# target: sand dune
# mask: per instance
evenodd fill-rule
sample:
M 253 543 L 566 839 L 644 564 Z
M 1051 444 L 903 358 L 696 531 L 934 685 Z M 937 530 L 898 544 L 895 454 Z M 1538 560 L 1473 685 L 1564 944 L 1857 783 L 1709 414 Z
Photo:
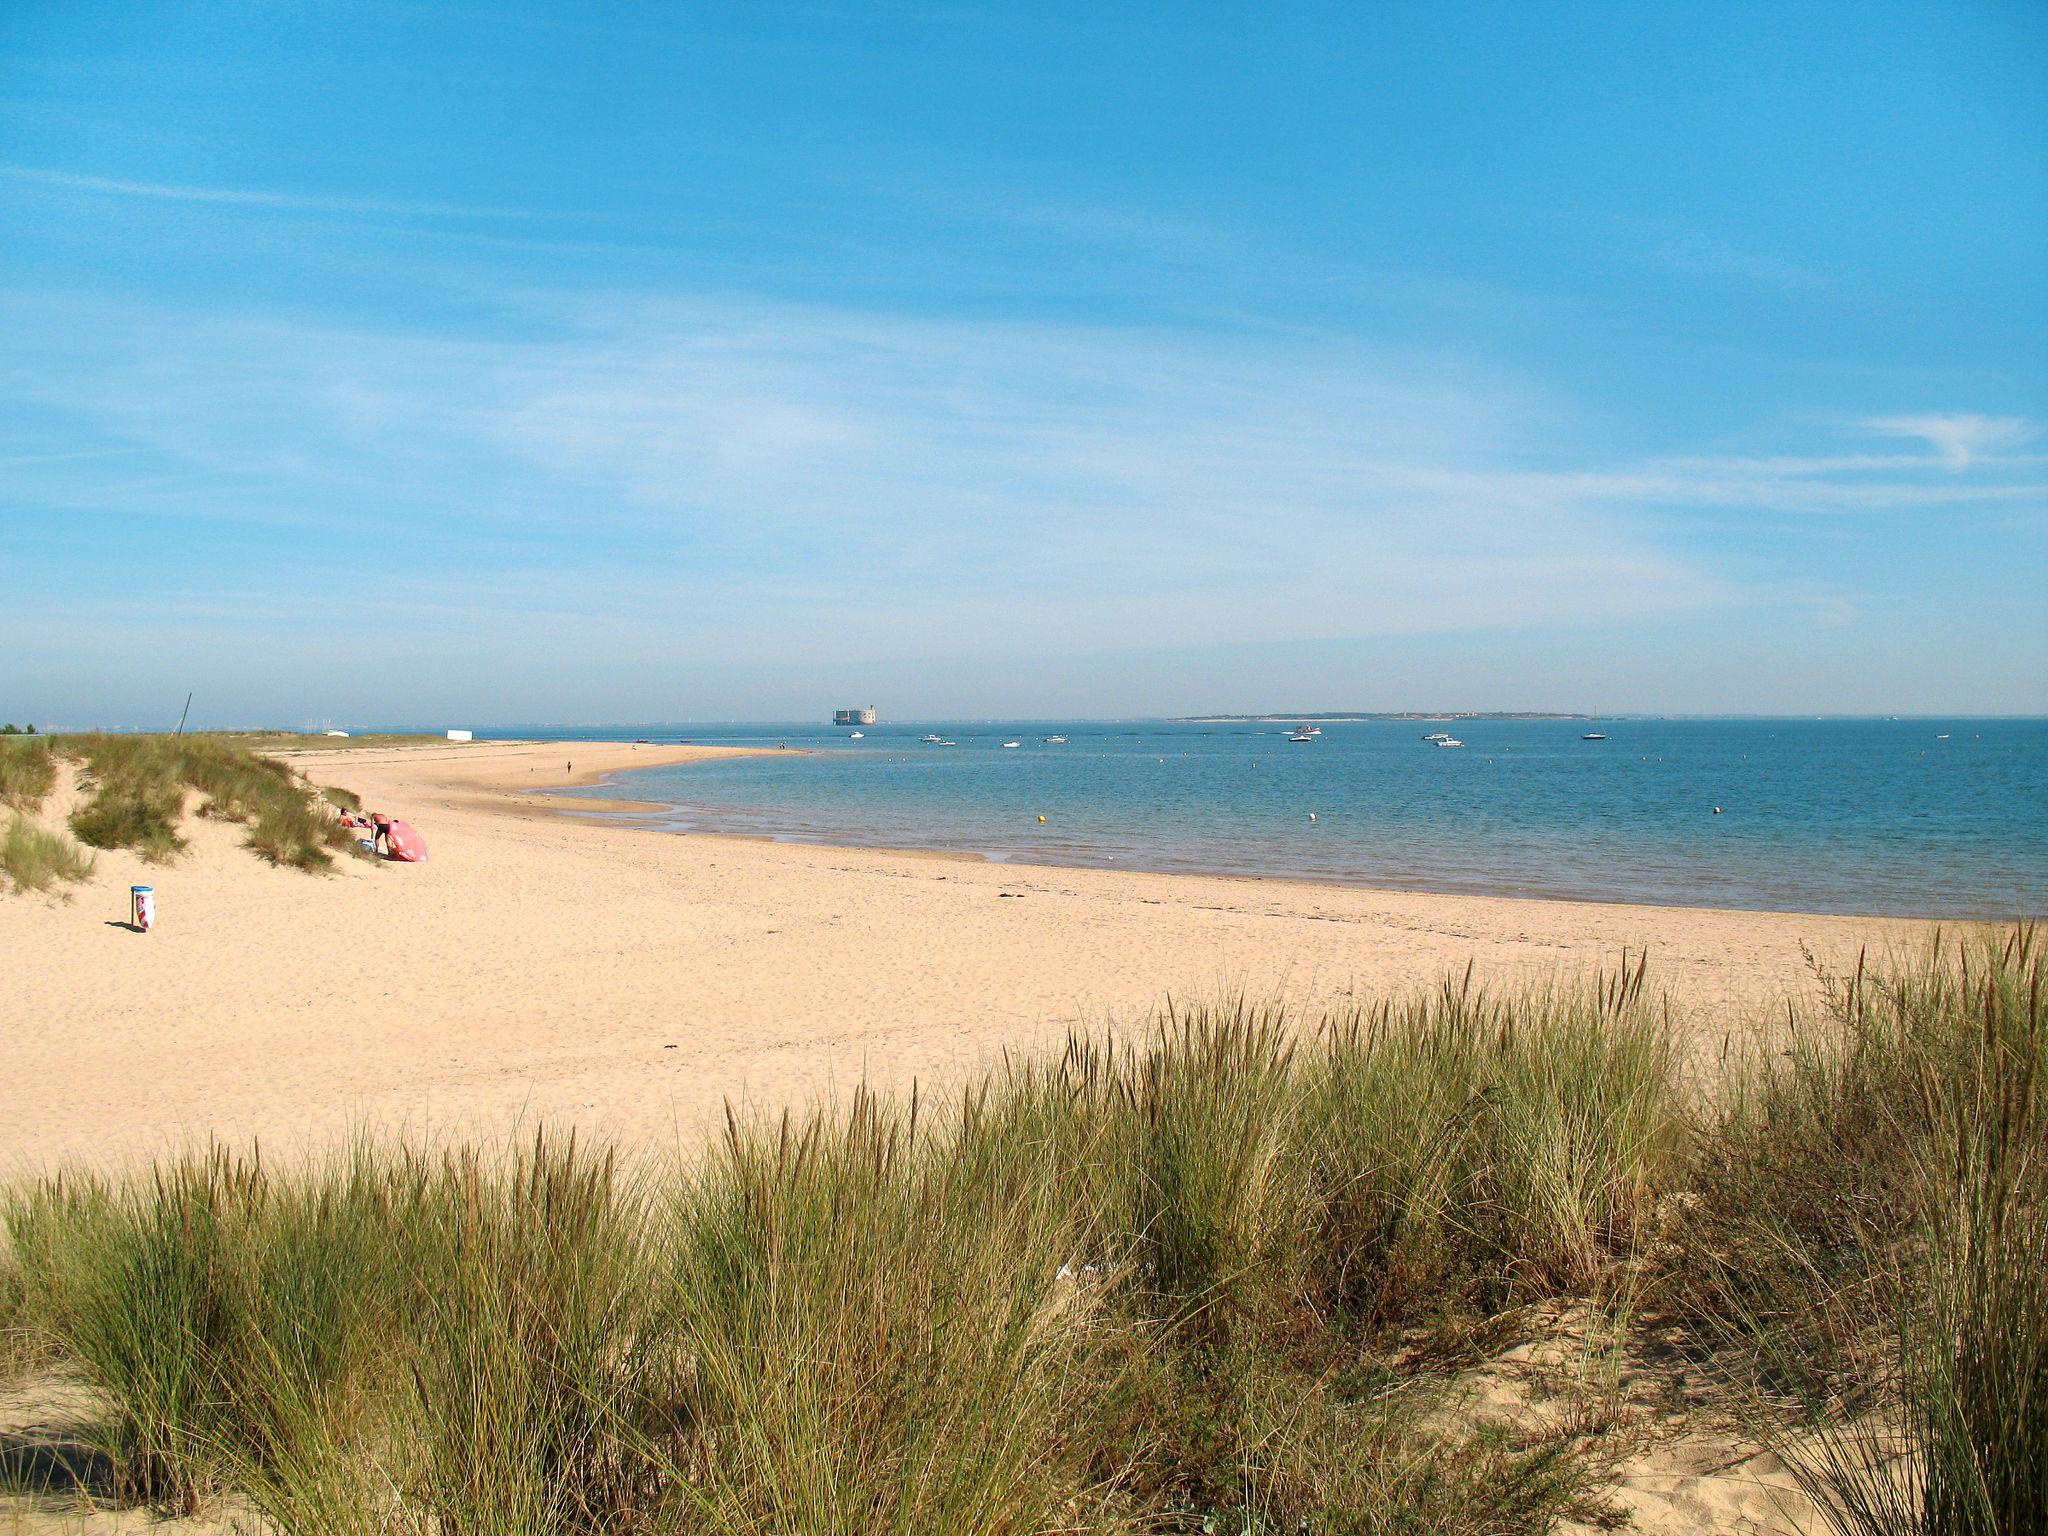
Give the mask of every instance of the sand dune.
M 1913 926 L 1847 918 L 1389 893 L 1287 882 L 993 865 L 972 859 L 652 833 L 563 814 L 537 791 L 718 751 L 614 744 L 428 744 L 299 754 L 305 770 L 416 824 L 431 844 L 432 862 L 416 867 L 350 862 L 327 878 L 270 868 L 239 847 L 240 829 L 193 819 L 191 852 L 165 869 L 113 852 L 68 903 L 0 897 L 0 942 L 13 1004 L 0 1027 L 10 1071 L 0 1078 L 0 1158 L 13 1174 L 75 1158 L 124 1161 L 213 1135 L 285 1152 L 334 1140 L 361 1124 L 493 1137 L 541 1116 L 645 1148 L 689 1142 L 727 1098 L 776 1107 L 843 1088 L 864 1075 L 885 1084 L 953 1082 L 1003 1051 L 1055 1041 L 1069 1028 L 1138 1019 L 1162 1000 L 1238 991 L 1312 1007 L 1415 985 L 1469 961 L 1499 979 L 1612 964 L 1624 950 L 1651 949 L 1653 974 L 1713 1030 L 1769 1011 L 1785 991 L 1811 985 L 1800 947 L 1847 959 L 1863 939 Z M 141 880 L 159 891 L 160 926 L 146 937 L 124 929 L 127 886 Z

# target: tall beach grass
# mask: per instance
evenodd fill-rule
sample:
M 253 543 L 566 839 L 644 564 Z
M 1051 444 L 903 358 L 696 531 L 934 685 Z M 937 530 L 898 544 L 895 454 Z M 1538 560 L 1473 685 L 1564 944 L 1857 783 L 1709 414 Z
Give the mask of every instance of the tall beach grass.
M 37 811 L 56 784 L 56 760 L 47 742 L 38 739 L 0 738 L 0 804 L 22 813 Z
M 2039 937 L 2024 925 L 2000 935 L 1938 935 L 1925 952 L 1824 979 L 1827 1005 L 1770 1065 L 1750 1071 L 1703 1135 L 1683 1275 L 1695 1313 L 1752 1375 L 1767 1437 L 1777 1438 L 1807 1489 L 1846 1536 L 1958 1533 L 1966 1536 L 2048 1529 L 2048 1039 Z
M 36 824 L 24 814 L 9 816 L 4 835 L 0 835 L 0 876 L 4 876 L 16 893 L 53 891 L 68 883 L 76 883 L 89 877 L 94 867 L 94 858 L 70 838 Z
M 1401 1529 L 1399 1510 L 1432 1510 L 1426 1530 L 1534 1530 L 1586 1491 L 1591 1466 L 1562 1438 L 1443 1428 L 1435 1418 L 1462 1355 L 1416 1353 L 1414 1336 L 1448 1337 L 1511 1306 L 1585 1285 L 1633 1247 L 1659 1161 L 1670 1156 L 1668 1044 L 1646 1008 L 1584 994 L 1488 999 L 1471 986 L 1298 1029 L 1247 1005 L 1177 1011 L 1132 1042 L 1076 1041 L 1060 1059 L 1018 1063 L 946 1103 L 876 1098 L 767 1124 L 735 1115 L 716 1148 L 668 1178 L 624 1180 L 602 1157 L 544 1138 L 510 1158 L 362 1147 L 340 1164 L 282 1174 L 220 1152 L 166 1166 L 144 1183 L 68 1177 L 22 1193 L 8 1213 L 24 1322 L 111 1405 L 106 1445 L 131 1496 L 180 1510 L 235 1490 L 289 1530 L 1046 1532 L 1079 1529 Z
M 1843 1531 L 2007 1532 L 2038 1528 L 2044 1346 L 2038 956 L 2026 932 L 1847 977 L 1783 1055 L 1760 1058 L 1710 1109 L 1690 1098 L 1639 960 L 1599 985 L 1491 995 L 1468 974 L 1424 995 L 1307 1021 L 1244 1003 L 1168 1010 L 1150 1031 L 1017 1061 L 945 1100 L 874 1096 L 771 1120 L 733 1112 L 716 1143 L 674 1170 L 626 1176 L 603 1154 L 548 1135 L 493 1154 L 365 1144 L 330 1163 L 282 1172 L 216 1151 L 129 1181 L 67 1175 L 18 1192 L 0 1294 L 34 1349 L 86 1377 L 107 1405 L 106 1448 L 130 1497 L 178 1511 L 236 1495 L 286 1532 L 1052 1533 L 1057 1532 L 1542 1532 L 1567 1511 L 1598 1519 L 1607 1448 L 1586 1414 L 1518 1423 L 1463 1413 L 1460 1373 L 1524 1332 L 1537 1309 L 1590 1299 L 1625 1318 L 1627 1298 L 1648 1289 L 1698 1323 L 1733 1395 L 1774 1407 L 1810 1488 Z
M 282 761 L 256 754 L 229 737 L 101 735 L 57 738 L 55 752 L 77 761 L 89 799 L 71 816 L 71 828 L 80 841 L 97 848 L 131 848 L 152 862 L 169 862 L 187 845 L 180 829 L 189 795 L 198 793 L 200 816 L 248 825 L 247 847 L 272 863 L 313 872 L 331 868 L 335 851 L 354 847 L 354 839 L 331 812 L 336 800 L 312 787 Z

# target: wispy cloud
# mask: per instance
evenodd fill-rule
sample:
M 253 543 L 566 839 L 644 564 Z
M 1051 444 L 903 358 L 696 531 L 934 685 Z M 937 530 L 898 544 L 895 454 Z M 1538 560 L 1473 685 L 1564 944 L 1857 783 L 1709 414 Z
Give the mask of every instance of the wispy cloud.
M 1486 371 L 1312 338 L 930 319 L 734 299 L 594 304 L 537 315 L 507 340 L 452 339 L 96 308 L 5 316 L 21 345 L 0 375 L 0 399 L 143 454 L 118 480 L 89 463 L 40 465 L 23 496 L 117 520 L 143 516 L 244 525 L 252 553 L 278 570 L 370 545 L 386 563 L 427 572 L 506 629 L 541 613 L 609 615 L 604 647 L 631 631 L 685 653 L 826 666 L 849 656 L 1071 656 L 1132 646 L 1249 643 L 1620 622 L 1739 605 L 1753 595 L 1694 552 L 1693 519 L 1958 514 L 1983 505 L 2041 505 L 2048 489 L 1988 451 L 2016 434 L 1966 433 L 1965 476 L 1936 438 L 1936 453 L 1610 460 L 1556 441 L 1557 404 Z M 1818 593 L 1820 612 L 1847 623 L 1855 613 Z
M 1962 471 L 1987 452 L 2019 446 L 2035 435 L 2032 426 L 2021 418 L 1988 416 L 1972 413 L 1901 415 L 1872 418 L 1861 423 L 1867 430 L 1887 436 L 1921 439 L 1930 444 L 1948 468 Z
M 522 210 L 446 204 L 290 194 L 235 188 L 145 182 L 81 174 L 42 167 L 0 165 L 0 177 L 64 191 L 177 203 L 215 205 L 291 212 L 489 219 L 527 218 L 534 215 Z

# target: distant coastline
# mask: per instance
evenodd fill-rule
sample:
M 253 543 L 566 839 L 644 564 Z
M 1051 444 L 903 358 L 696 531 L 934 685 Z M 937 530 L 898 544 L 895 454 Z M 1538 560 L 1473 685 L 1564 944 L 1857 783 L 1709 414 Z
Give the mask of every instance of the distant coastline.
M 1220 714 L 1174 717 L 1173 723 L 1187 724 L 1282 723 L 1297 721 L 1326 724 L 1333 723 L 1488 721 L 1586 721 L 1619 717 L 1563 712 L 1474 711 L 1333 712 L 1326 711 L 1305 711 L 1252 714 Z

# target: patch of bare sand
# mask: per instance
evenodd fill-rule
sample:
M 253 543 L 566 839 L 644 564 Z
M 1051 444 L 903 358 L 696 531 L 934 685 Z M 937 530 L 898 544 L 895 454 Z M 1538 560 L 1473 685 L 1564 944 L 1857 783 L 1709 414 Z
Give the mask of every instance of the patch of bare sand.
M 98 1427 L 104 1416 L 92 1392 L 75 1382 L 45 1373 L 0 1384 L 0 1536 L 130 1536 L 153 1531 L 172 1536 L 229 1536 L 258 1529 L 246 1512 L 221 1506 L 198 1518 L 164 1520 L 150 1510 L 119 1502 Z
M 1599 1494 L 1605 1519 L 1563 1522 L 1558 1536 L 1591 1536 L 1624 1518 L 1627 1529 L 1663 1536 L 1820 1536 L 1828 1525 L 1783 1458 L 1755 1443 L 1729 1413 L 1730 1395 L 1672 1336 L 1677 1330 L 1654 1319 L 1636 1319 L 1619 1335 L 1580 1303 L 1528 1319 L 1529 1337 L 1465 1374 L 1454 1402 L 1462 1418 L 1501 1423 L 1523 1433 L 1565 1433 L 1612 1469 Z

